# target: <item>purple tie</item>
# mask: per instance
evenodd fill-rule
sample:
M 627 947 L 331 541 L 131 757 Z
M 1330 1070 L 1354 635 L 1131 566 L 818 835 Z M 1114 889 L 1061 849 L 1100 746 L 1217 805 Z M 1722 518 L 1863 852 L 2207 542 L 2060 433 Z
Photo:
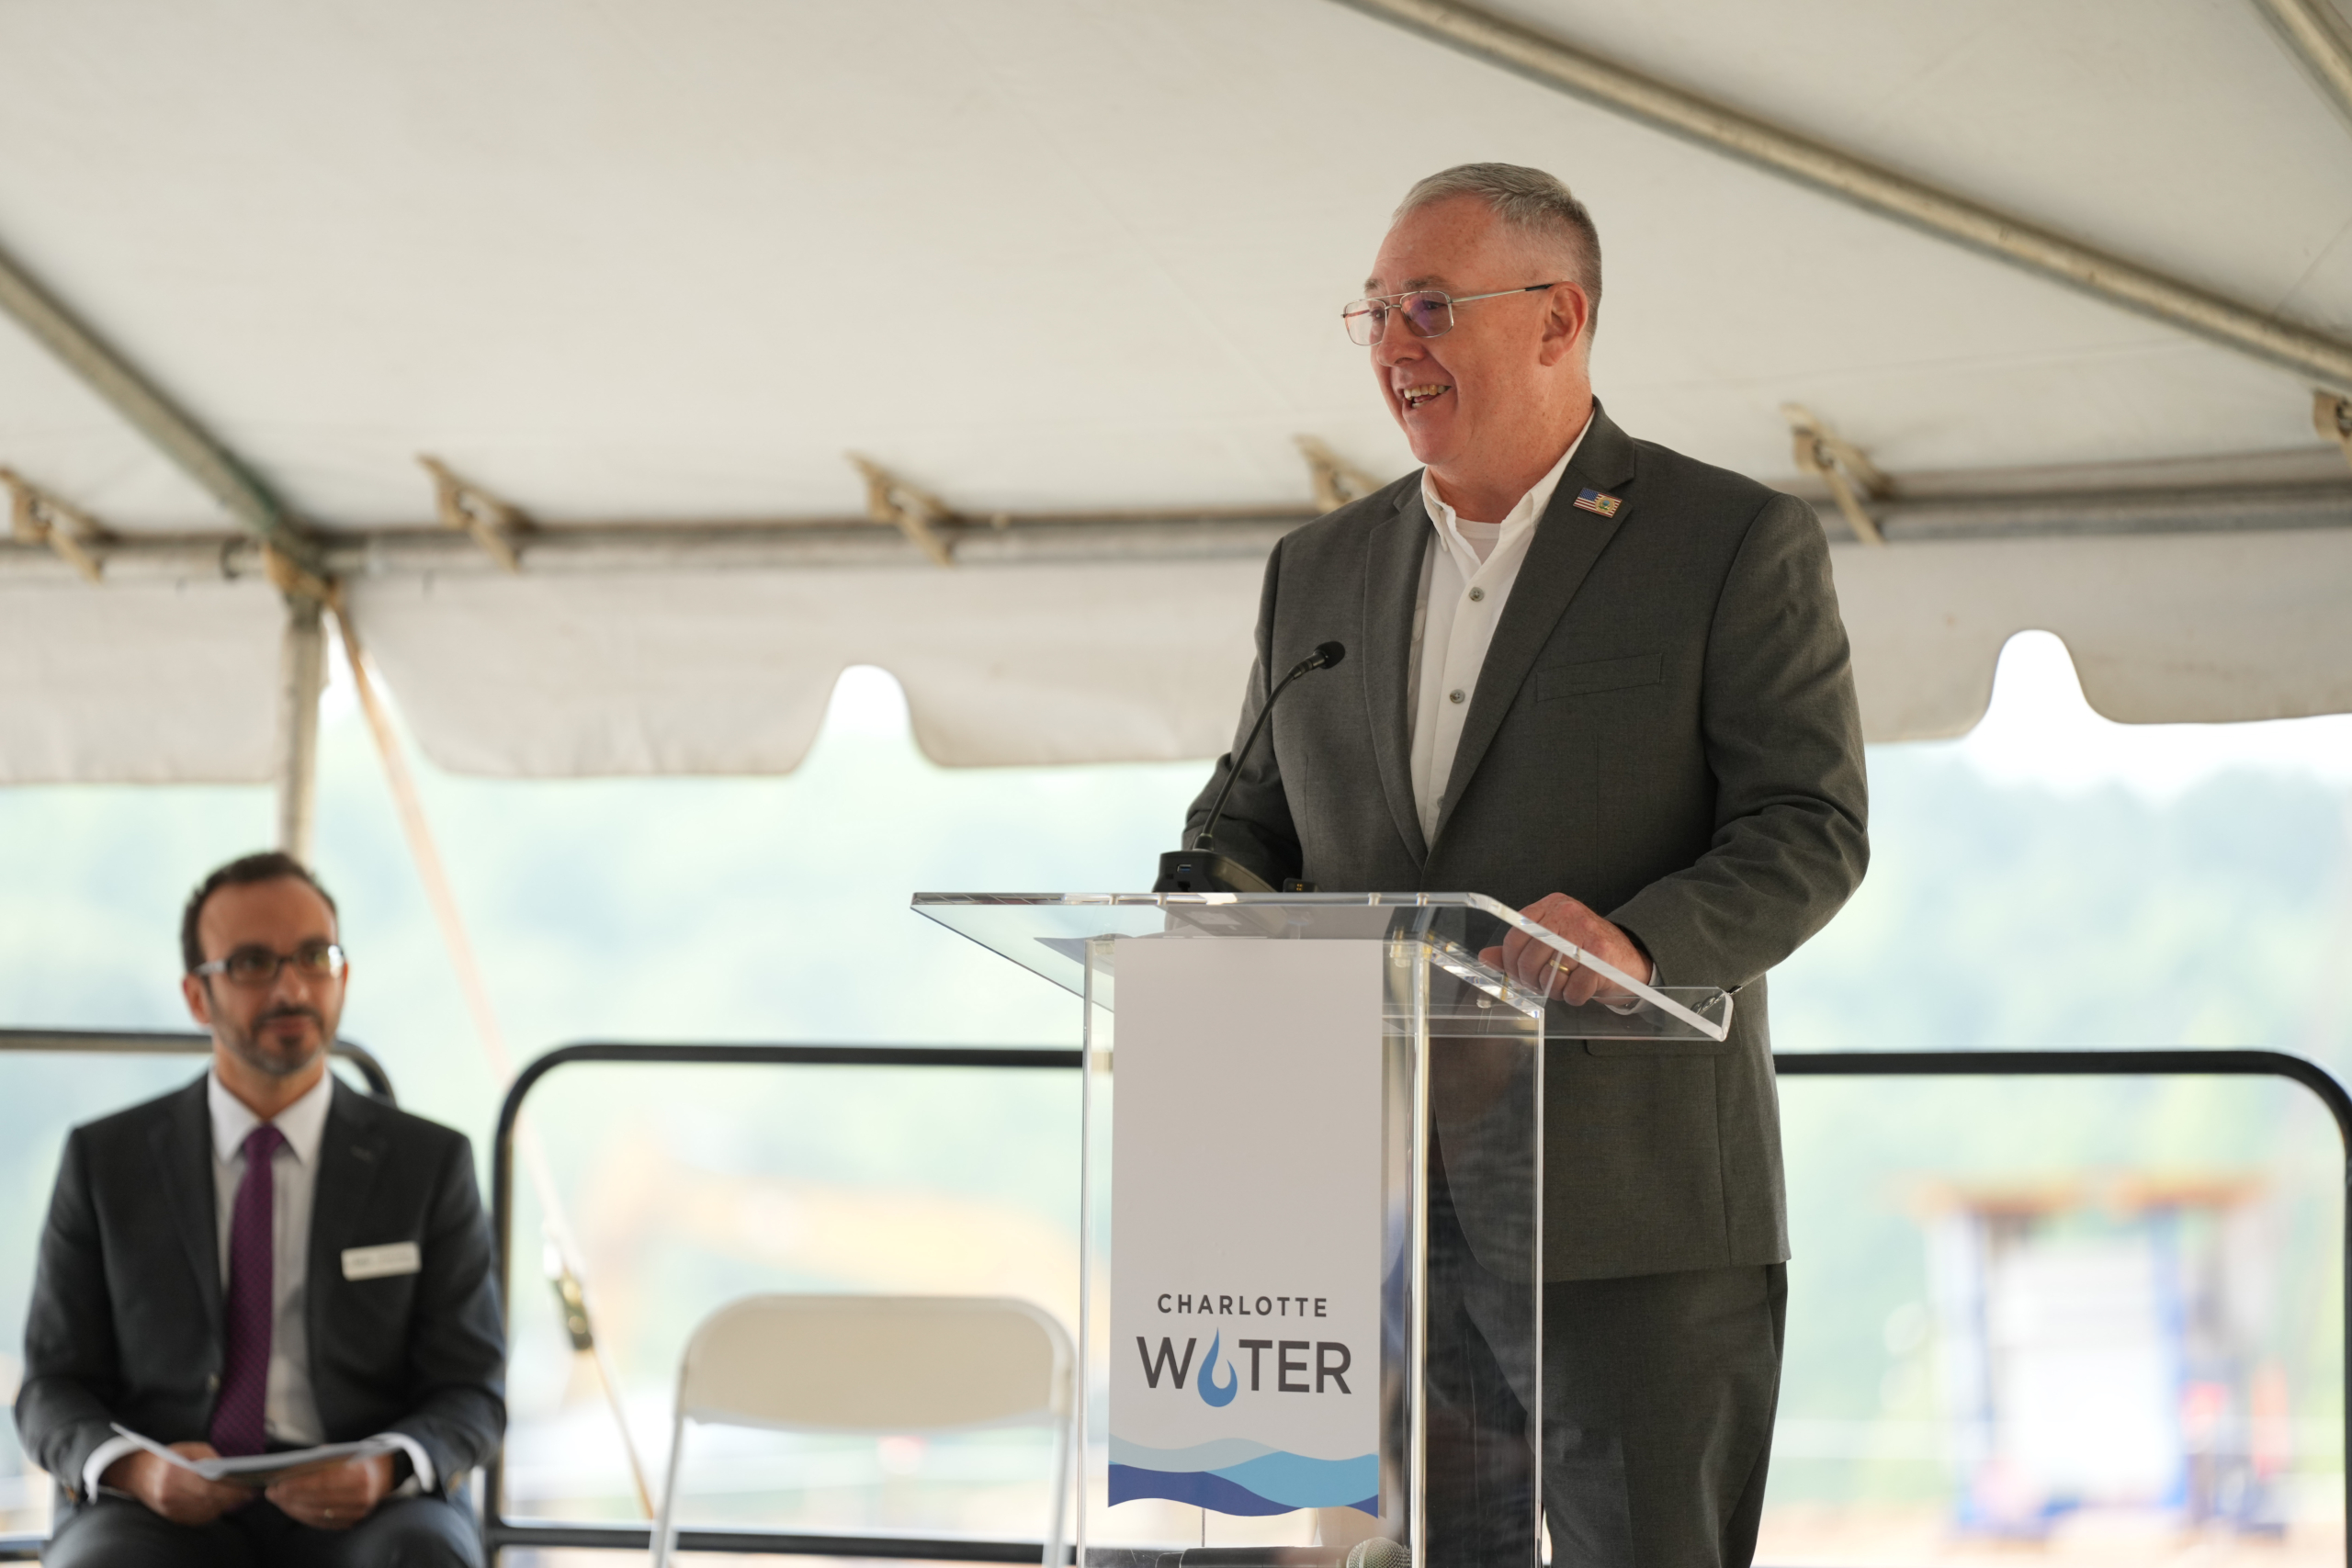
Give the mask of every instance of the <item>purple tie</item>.
M 274 1154 L 287 1141 L 275 1127 L 265 1123 L 250 1133 L 243 1145 L 245 1167 L 236 1193 L 231 1229 L 224 1362 L 220 1393 L 210 1425 L 210 1440 L 217 1452 L 231 1456 L 258 1454 L 264 1450 L 266 1405 L 274 1312 Z

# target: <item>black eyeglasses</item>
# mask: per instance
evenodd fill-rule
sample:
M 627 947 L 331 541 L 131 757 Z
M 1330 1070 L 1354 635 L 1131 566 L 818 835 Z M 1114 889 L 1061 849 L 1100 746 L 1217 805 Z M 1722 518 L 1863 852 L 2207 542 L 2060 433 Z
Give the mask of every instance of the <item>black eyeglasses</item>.
M 1382 341 L 1390 314 L 1401 314 L 1411 334 L 1425 339 L 1442 335 L 1454 327 L 1453 308 L 1460 303 L 1524 293 L 1540 292 L 1561 285 L 1554 282 L 1455 298 L 1441 290 L 1418 290 L 1384 297 L 1365 297 L 1342 309 L 1342 317 L 1351 339 L 1361 346 L 1371 346 Z
M 311 979 L 325 980 L 341 978 L 347 966 L 346 954 L 339 945 L 322 941 L 303 943 L 291 953 L 282 953 L 258 944 L 239 947 L 225 957 L 200 964 L 189 972 L 200 976 L 220 975 L 238 985 L 255 987 L 274 983 L 284 966 L 291 964 L 299 975 Z

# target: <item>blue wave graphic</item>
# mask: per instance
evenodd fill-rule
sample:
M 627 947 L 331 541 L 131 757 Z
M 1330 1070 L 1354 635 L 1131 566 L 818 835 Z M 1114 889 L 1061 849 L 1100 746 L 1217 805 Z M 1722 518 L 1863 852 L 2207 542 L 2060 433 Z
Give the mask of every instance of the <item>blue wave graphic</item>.
M 1292 1506 L 1267 1500 L 1212 1472 L 1158 1472 L 1114 1463 L 1109 1470 L 1109 1501 L 1114 1505 L 1132 1500 L 1164 1499 L 1234 1516 L 1264 1516 L 1291 1512 Z
M 1174 1501 L 1235 1516 L 1265 1516 L 1306 1507 L 1351 1507 L 1378 1517 L 1378 1466 L 1375 1455 L 1343 1461 L 1317 1461 L 1277 1450 L 1222 1470 L 1163 1470 L 1114 1461 L 1110 1468 L 1110 1503 L 1152 1498 Z
M 1284 1502 L 1263 1496 L 1212 1470 L 1144 1470 L 1136 1464 L 1114 1464 L 1110 1469 L 1110 1501 L 1137 1502 L 1145 1497 L 1160 1497 L 1168 1502 L 1184 1502 L 1215 1514 L 1238 1514 L 1241 1517 L 1261 1517 L 1265 1514 L 1287 1514 L 1304 1506 L 1341 1506 L 1381 1517 L 1381 1498 L 1377 1489 L 1367 1497 L 1333 1497 L 1328 1502 Z
M 1212 1472 L 1261 1497 L 1294 1507 L 1326 1506 L 1361 1506 L 1360 1499 L 1376 1496 L 1380 1485 L 1377 1457 L 1370 1454 L 1345 1461 L 1317 1461 L 1284 1451 L 1278 1451 Z M 1376 1504 L 1367 1511 L 1377 1513 Z
M 1195 1388 L 1204 1402 L 1213 1407 L 1222 1407 L 1231 1404 L 1238 1392 L 1238 1370 L 1230 1364 L 1226 1367 L 1227 1377 L 1223 1386 L 1216 1386 L 1213 1381 L 1218 1359 L 1221 1339 L 1221 1331 L 1216 1336 L 1196 1377 Z

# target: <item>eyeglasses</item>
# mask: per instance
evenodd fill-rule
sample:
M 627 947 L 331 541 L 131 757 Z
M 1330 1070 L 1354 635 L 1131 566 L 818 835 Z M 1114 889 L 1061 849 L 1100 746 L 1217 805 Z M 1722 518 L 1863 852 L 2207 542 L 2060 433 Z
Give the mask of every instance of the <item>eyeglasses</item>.
M 274 983 L 283 967 L 289 964 L 305 978 L 323 980 L 340 978 L 347 967 L 346 956 L 341 946 L 322 941 L 303 943 L 288 955 L 257 944 L 237 948 L 225 957 L 200 964 L 189 972 L 200 976 L 221 975 L 237 985 L 256 987 Z
M 1441 336 L 1454 326 L 1453 309 L 1457 304 L 1516 294 L 1540 292 L 1560 285 L 1555 282 L 1455 298 L 1441 290 L 1417 290 L 1395 295 L 1360 299 L 1342 310 L 1342 318 L 1351 340 L 1359 345 L 1371 346 L 1382 341 L 1390 314 L 1401 314 L 1411 334 L 1425 339 Z

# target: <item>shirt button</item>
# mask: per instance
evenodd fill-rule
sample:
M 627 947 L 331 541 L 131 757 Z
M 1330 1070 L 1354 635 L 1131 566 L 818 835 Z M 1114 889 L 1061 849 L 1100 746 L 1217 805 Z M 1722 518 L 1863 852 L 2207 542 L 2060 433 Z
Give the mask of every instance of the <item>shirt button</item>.
M 218 1374 L 212 1374 L 207 1376 L 206 1384 L 208 1393 L 218 1393 L 220 1380 Z
M 1485 596 L 1484 588 L 1475 587 L 1469 591 L 1468 596 L 1472 603 L 1482 602 Z
M 1461 689 L 1456 689 L 1449 694 L 1449 701 L 1454 704 L 1463 704 L 1466 699 L 1466 693 Z

